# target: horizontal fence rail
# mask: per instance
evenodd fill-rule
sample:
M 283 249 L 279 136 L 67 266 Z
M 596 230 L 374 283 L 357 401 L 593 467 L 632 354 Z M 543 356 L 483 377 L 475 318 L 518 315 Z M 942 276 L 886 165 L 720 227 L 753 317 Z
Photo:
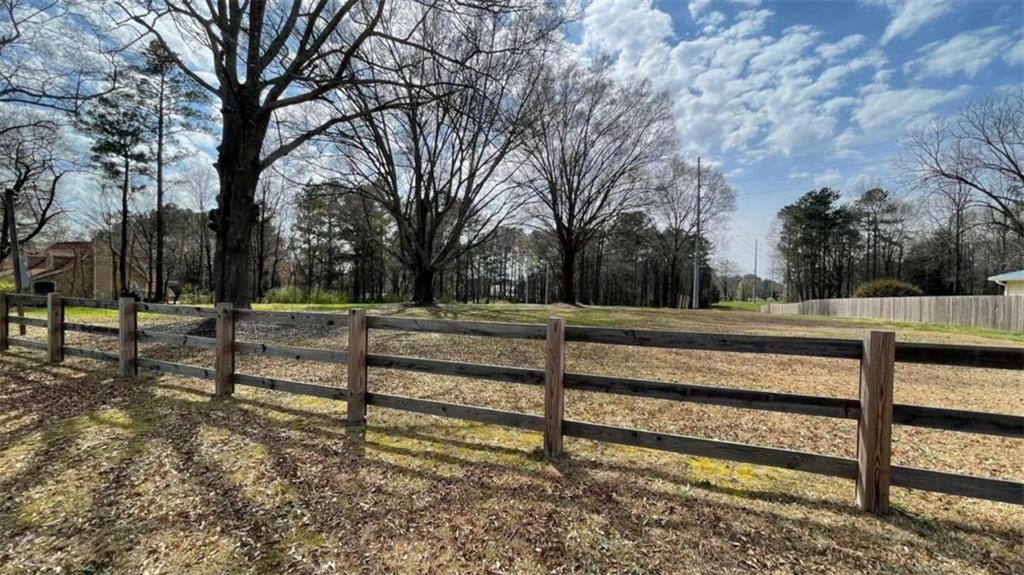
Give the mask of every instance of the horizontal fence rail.
M 901 342 L 896 344 L 896 354 L 895 358 L 896 362 L 1002 369 L 1020 370 L 1024 368 L 1024 349 L 1020 348 L 989 346 L 971 346 L 940 344 L 930 344 Z
M 138 311 L 143 311 L 153 313 L 178 316 L 196 317 L 211 318 L 216 317 L 215 311 L 211 308 L 199 306 L 184 306 L 138 302 L 134 305 Z
M 94 360 L 108 362 L 116 364 L 119 360 L 118 353 L 107 352 L 77 347 L 67 346 L 63 346 L 63 355 L 80 357 Z
M 136 335 L 137 341 L 149 343 L 158 343 L 181 347 L 200 349 L 215 349 L 215 339 L 213 338 L 180 334 L 174 334 L 148 330 L 137 330 Z
M 330 399 L 345 400 L 348 396 L 346 389 L 288 380 L 236 373 L 233 377 L 234 383 L 242 385 L 297 394 Z
M 369 316 L 367 320 L 367 326 L 372 329 L 424 332 L 460 335 L 543 340 L 545 336 L 545 330 L 543 326 L 527 324 L 488 322 L 422 319 L 381 316 Z
M 767 354 L 772 354 L 859 359 L 861 355 L 861 343 L 854 340 L 819 338 L 718 334 L 698 332 L 694 333 L 633 329 L 582 327 L 567 327 L 565 337 L 566 341 L 666 348 Z
M 66 307 L 78 307 L 117 310 L 119 305 L 116 301 L 100 300 L 81 298 L 74 298 L 66 297 L 61 299 Z
M 310 348 L 235 341 L 232 348 L 236 352 L 269 357 L 277 357 L 298 360 L 345 364 L 347 360 L 347 352 L 315 348 Z
M 892 424 L 1024 439 L 1024 416 L 892 403 L 893 367 L 896 362 L 1017 370 L 1024 370 L 1024 348 L 910 343 L 896 343 L 890 332 L 869 332 L 864 341 L 845 339 L 722 334 L 641 329 L 564 326 L 559 320 L 547 325 L 370 316 L 360 309 L 348 314 L 235 310 L 224 303 L 216 308 L 143 303 L 124 298 L 119 302 L 10 294 L 0 298 L 0 351 L 10 346 L 47 351 L 54 362 L 66 355 L 119 364 L 123 373 L 130 374 L 139 369 L 215 381 L 218 395 L 231 395 L 235 384 L 347 402 L 350 425 L 364 422 L 367 405 L 543 432 L 546 454 L 557 456 L 564 436 L 787 469 L 856 480 L 858 503 L 866 510 L 883 513 L 888 507 L 889 485 L 1024 505 L 1024 482 L 888 465 Z M 564 342 L 848 359 L 861 361 L 861 397 L 857 399 L 814 396 L 568 372 L 564 371 Z M 857 460 L 847 458 L 563 419 L 563 389 L 859 421 Z M 480 364 L 424 358 L 367 353 L 367 332 L 371 329 L 546 341 L 547 362 L 544 369 Z M 544 416 L 367 391 L 367 368 L 409 371 L 542 387 L 545 393 Z M 331 386 L 239 373 L 235 371 L 235 354 L 244 354 L 347 365 L 347 386 Z M 347 351 L 237 341 L 234 326 L 240 321 L 350 330 Z M 136 329 L 137 312 L 217 320 L 216 338 Z M 138 357 L 136 342 L 215 351 L 215 368 Z M 63 307 L 119 309 L 119 328 L 63 322 Z M 62 345 L 65 330 L 119 338 L 120 350 L 116 353 Z M 47 328 L 47 343 L 8 336 L 8 324 Z M 48 305 L 47 319 L 10 317 L 11 306 L 16 305 Z
M 40 342 L 19 338 L 9 338 L 8 341 L 9 345 L 17 347 L 27 348 L 28 349 L 47 350 L 47 344 L 44 342 Z
M 119 332 L 118 328 L 88 324 L 68 322 L 64 322 L 63 326 L 66 331 L 71 331 L 118 338 Z
M 15 317 L 17 316 L 8 318 L 10 323 L 34 327 L 40 327 L 44 328 L 48 327 L 47 320 L 41 318 L 23 317 Z
M 413 357 L 380 355 L 367 355 L 367 366 L 374 367 L 410 371 L 432 374 L 457 376 L 505 382 L 539 385 L 544 385 L 544 371 L 535 369 L 479 364 L 473 364 Z
M 47 300 L 46 296 L 39 295 L 21 294 L 9 293 L 11 294 L 6 294 L 8 301 L 14 304 L 17 304 L 36 307 L 42 307 L 47 305 Z
M 249 321 L 290 325 L 297 325 L 321 327 L 346 327 L 349 319 L 346 315 L 340 314 L 305 312 L 283 312 L 248 310 L 234 310 L 235 321 Z

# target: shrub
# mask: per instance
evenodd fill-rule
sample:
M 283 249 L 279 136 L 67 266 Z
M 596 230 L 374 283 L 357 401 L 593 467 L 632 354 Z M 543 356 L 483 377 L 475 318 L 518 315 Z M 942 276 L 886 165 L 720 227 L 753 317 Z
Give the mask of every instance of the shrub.
M 910 283 L 895 279 L 878 279 L 861 284 L 854 293 L 854 297 L 863 298 L 890 297 L 900 297 L 921 296 L 923 293 L 919 287 Z
M 187 286 L 178 296 L 178 303 L 188 305 L 213 305 L 213 295 L 211 292 L 207 292 L 194 289 L 191 289 L 191 286 Z
M 265 298 L 266 303 L 279 304 L 311 304 L 332 305 L 345 304 L 349 303 L 348 296 L 344 292 L 327 290 L 316 288 L 309 291 L 296 287 L 279 287 L 269 291 Z

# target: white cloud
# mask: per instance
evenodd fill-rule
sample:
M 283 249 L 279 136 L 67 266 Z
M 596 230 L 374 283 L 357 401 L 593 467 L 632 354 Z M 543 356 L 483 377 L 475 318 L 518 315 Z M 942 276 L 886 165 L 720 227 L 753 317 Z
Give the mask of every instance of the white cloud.
M 664 39 L 672 36 L 672 20 L 669 15 L 652 7 L 651 0 L 642 0 L 626 3 L 595 1 L 586 8 L 583 20 L 584 35 L 583 40 L 584 49 L 596 50 L 612 54 L 617 54 L 624 59 L 631 60 L 641 57 L 647 52 L 661 44 Z
M 961 72 L 971 77 L 987 67 L 1002 54 L 1008 51 L 1012 43 L 1002 27 L 995 26 L 958 34 L 947 40 L 927 44 L 916 50 L 922 56 L 906 64 L 907 71 L 916 71 L 920 77 L 948 77 Z
M 1014 65 L 1020 65 L 1024 64 L 1024 38 L 1022 38 L 1017 41 L 1015 45 L 1005 52 L 1003 56 L 1007 64 Z
M 691 16 L 696 21 L 704 11 L 712 2 L 712 0 L 691 0 L 688 5 L 688 10 Z
M 883 45 L 888 43 L 892 39 L 910 36 L 925 24 L 945 15 L 953 9 L 954 3 L 950 0 L 864 0 L 865 4 L 882 6 L 888 9 L 892 17 L 880 41 Z
M 706 26 L 705 30 L 709 31 L 715 27 L 719 26 L 726 21 L 726 16 L 721 12 L 717 11 L 713 11 L 702 17 L 698 21 Z
M 817 54 L 827 59 L 834 59 L 860 46 L 866 40 L 865 36 L 858 34 L 854 34 L 845 37 L 838 42 L 834 43 L 819 45 L 815 50 Z
M 861 128 L 865 131 L 904 125 L 939 105 L 962 98 L 970 91 L 970 86 L 959 86 L 950 90 L 918 88 L 891 89 L 886 87 L 873 89 L 864 96 L 861 106 L 854 112 L 853 117 Z
M 835 187 L 842 179 L 842 174 L 836 168 L 831 168 L 815 176 L 813 181 L 815 186 L 819 187 Z
M 966 94 L 967 87 L 944 90 L 889 85 L 894 81 L 894 71 L 882 48 L 864 49 L 865 37 L 854 33 L 831 43 L 823 42 L 821 28 L 796 24 L 774 34 L 767 31 L 773 12 L 764 9 L 741 10 L 718 27 L 702 29 L 691 36 L 678 37 L 673 34 L 671 17 L 648 2 L 594 1 L 585 12 L 582 54 L 598 49 L 618 55 L 616 68 L 624 78 L 645 77 L 672 97 L 681 147 L 688 153 L 724 154 L 736 161 L 756 161 L 779 154 L 788 155 L 827 152 L 840 156 L 853 153 L 843 147 L 877 140 L 883 130 L 888 138 L 903 128 L 904 123 Z M 703 3 L 695 12 L 704 19 L 715 11 Z
M 782 37 L 775 41 L 767 43 L 757 56 L 751 59 L 750 64 L 753 70 L 775 69 L 780 65 L 788 62 L 792 62 L 800 58 L 806 50 L 816 42 L 820 32 L 809 26 L 793 26 L 784 31 Z

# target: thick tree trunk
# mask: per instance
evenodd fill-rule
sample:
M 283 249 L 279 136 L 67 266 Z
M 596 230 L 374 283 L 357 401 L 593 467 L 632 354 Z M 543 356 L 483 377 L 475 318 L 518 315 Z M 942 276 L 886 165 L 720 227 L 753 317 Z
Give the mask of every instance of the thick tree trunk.
M 267 124 L 266 119 L 257 114 L 259 94 L 242 96 L 250 105 L 232 109 L 225 106 L 223 113 L 223 135 L 216 166 L 219 176 L 218 207 L 210 212 L 211 226 L 215 234 L 216 249 L 214 259 L 215 303 L 232 303 L 236 307 L 247 308 L 251 306 L 250 272 L 251 258 L 250 249 L 258 214 L 255 197 L 261 169 L 260 154 Z
M 573 304 L 577 304 L 577 296 L 575 286 L 576 260 L 578 251 L 574 246 L 568 245 L 562 245 L 561 254 L 561 301 L 564 303 Z
M 417 305 L 425 306 L 434 304 L 434 279 L 436 270 L 432 268 L 415 270 L 414 285 L 413 302 Z
M 17 228 L 14 191 L 9 189 L 4 192 L 4 207 L 9 235 L 10 252 L 12 260 L 12 266 L 15 289 L 15 293 L 23 293 L 26 286 L 23 285 L 23 277 Z M 17 302 L 17 312 L 19 318 L 25 318 L 23 302 Z M 19 335 L 24 336 L 27 334 L 27 326 L 23 322 L 19 324 Z

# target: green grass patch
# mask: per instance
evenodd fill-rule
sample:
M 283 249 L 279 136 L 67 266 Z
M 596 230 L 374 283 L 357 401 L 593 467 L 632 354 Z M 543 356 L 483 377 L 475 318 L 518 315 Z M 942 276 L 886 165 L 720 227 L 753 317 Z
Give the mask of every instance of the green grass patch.
M 779 303 L 774 301 L 764 300 L 755 300 L 751 301 L 721 301 L 711 305 L 712 308 L 732 311 L 743 311 L 760 312 L 762 306 L 771 303 Z
M 854 323 L 860 325 L 878 326 L 895 330 L 910 330 L 920 332 L 946 334 L 954 336 L 970 336 L 1007 341 L 1024 343 L 1024 333 L 998 330 L 968 326 L 932 324 L 907 322 L 896 322 L 863 318 L 839 318 L 828 316 L 800 316 L 836 323 Z

